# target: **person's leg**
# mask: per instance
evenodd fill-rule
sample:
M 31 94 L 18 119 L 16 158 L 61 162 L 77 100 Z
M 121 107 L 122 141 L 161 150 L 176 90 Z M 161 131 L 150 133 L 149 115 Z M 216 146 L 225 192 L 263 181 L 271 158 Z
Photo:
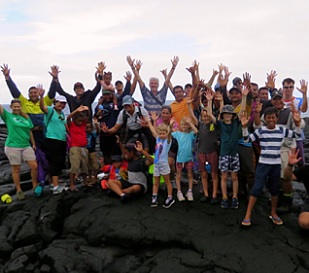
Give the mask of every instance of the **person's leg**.
M 160 183 L 160 176 L 155 176 L 154 177 L 153 176 L 154 180 L 153 186 L 152 195 L 156 195 L 157 197 Z
M 227 195 L 227 186 L 228 172 L 226 172 L 222 171 L 221 174 L 221 187 L 222 195 L 223 199 L 227 199 L 228 198 Z
M 182 167 L 182 163 L 177 163 L 176 166 L 176 183 L 177 191 L 180 192 L 181 190 L 181 177 Z
M 74 181 L 77 174 L 76 173 L 72 173 L 71 171 L 70 176 L 70 190 L 72 191 L 76 190 L 76 187 Z
M 218 184 L 219 186 L 218 177 L 218 172 L 213 172 L 211 173 L 212 177 L 213 189 L 212 196 L 213 198 L 217 198 L 218 190 Z
M 120 181 L 118 180 L 108 180 L 107 185 L 107 187 L 118 195 L 121 196 L 123 193 L 122 189 L 122 185 Z
M 36 160 L 28 160 L 27 163 L 31 171 L 31 175 L 33 188 L 34 189 L 37 187 L 38 183 L 38 165 Z
M 188 184 L 188 190 L 191 191 L 192 191 L 193 187 L 193 162 L 187 162 L 186 165 L 187 163 L 187 168 Z
M 250 195 L 248 204 L 244 220 L 251 220 L 252 211 L 254 207 L 257 200 L 257 197 L 256 197 L 252 195 Z
M 125 189 L 123 189 L 123 193 L 127 194 L 128 195 L 132 195 L 140 193 L 142 188 L 141 187 L 140 185 L 134 184 L 136 185 L 132 185 L 132 186 Z
M 172 197 L 172 192 L 173 188 L 172 190 L 172 185 L 170 181 L 170 174 L 165 174 L 167 175 L 163 175 L 164 180 L 167 190 L 168 197 Z
M 278 196 L 271 196 L 271 216 L 274 218 L 279 218 L 277 214 L 277 208 L 278 200 Z
M 20 184 L 20 165 L 12 165 L 12 178 L 15 185 L 16 189 L 17 192 L 21 192 L 22 190 Z
M 233 194 L 233 198 L 237 198 L 238 192 L 238 173 L 236 172 L 232 172 L 231 175 L 232 184 Z
M 202 179 L 203 192 L 205 197 L 209 197 L 208 188 L 208 175 L 206 171 L 201 171 L 201 181 Z

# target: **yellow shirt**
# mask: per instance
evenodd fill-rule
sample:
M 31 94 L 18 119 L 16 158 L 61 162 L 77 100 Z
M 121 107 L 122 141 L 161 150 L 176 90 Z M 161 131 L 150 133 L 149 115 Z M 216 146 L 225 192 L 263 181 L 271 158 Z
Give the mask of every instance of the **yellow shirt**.
M 19 99 L 21 102 L 22 110 L 24 113 L 31 114 L 43 114 L 42 110 L 40 108 L 40 103 L 39 101 L 35 103 L 31 101 L 27 98 L 25 97 L 21 94 L 17 99 Z M 44 99 L 44 104 L 47 106 L 51 106 L 54 99 L 51 99 L 47 96 L 45 96 Z

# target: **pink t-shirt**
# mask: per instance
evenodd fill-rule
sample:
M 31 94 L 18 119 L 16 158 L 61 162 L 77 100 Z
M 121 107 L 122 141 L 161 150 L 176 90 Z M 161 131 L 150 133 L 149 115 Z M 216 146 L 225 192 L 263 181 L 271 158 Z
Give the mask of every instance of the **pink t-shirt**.
M 181 130 L 180 129 L 179 125 L 176 120 L 173 125 L 173 132 Z M 157 126 L 163 123 L 161 116 L 156 122 L 156 124 Z

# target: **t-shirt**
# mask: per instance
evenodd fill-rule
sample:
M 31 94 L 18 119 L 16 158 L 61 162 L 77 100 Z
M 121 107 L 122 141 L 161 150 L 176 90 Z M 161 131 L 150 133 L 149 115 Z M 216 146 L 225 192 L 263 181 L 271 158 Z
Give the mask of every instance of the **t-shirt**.
M 195 140 L 195 136 L 196 137 L 193 131 L 192 131 L 188 133 L 177 131 L 179 132 L 173 132 L 172 135 L 178 142 L 178 146 L 179 146 L 177 154 L 177 163 L 182 163 L 189 162 L 193 160 L 192 152 L 193 146 L 193 140 Z
M 168 86 L 164 84 L 162 88 L 158 91 L 156 95 L 153 94 L 153 92 L 151 96 L 151 92 L 144 84 L 144 86 L 141 90 L 142 98 L 143 96 L 144 105 L 145 109 L 149 112 L 153 111 L 159 114 L 163 105 L 165 104 L 168 88 Z M 154 96 L 160 103 L 160 104 L 152 97 Z
M 177 122 L 179 125 L 180 123 L 182 118 L 185 117 L 189 116 L 189 112 L 187 103 L 185 98 L 180 102 L 175 101 L 170 104 L 172 112 L 172 115 Z
M 71 147 L 86 147 L 87 145 L 86 126 L 86 121 L 80 126 L 76 126 L 76 125 L 73 120 L 69 125 L 69 133 L 71 138 L 70 141 Z
M 3 113 L 1 117 L 6 124 L 8 132 L 8 134 L 7 138 L 5 142 L 5 146 L 9 147 L 20 148 L 25 148 L 30 146 L 30 131 L 33 126 L 32 122 L 31 122 L 30 118 L 26 118 L 9 112 L 3 108 Z
M 62 110 L 61 113 L 56 112 L 53 107 L 49 106 L 46 108 L 48 109 L 48 113 L 44 115 L 44 123 L 46 127 L 46 138 L 54 139 L 62 141 L 66 141 L 67 136 L 66 127 L 66 119 L 64 114 Z
M 237 118 L 233 120 L 231 124 L 227 124 L 222 121 L 221 120 L 217 122 L 219 130 L 220 136 L 220 156 L 233 155 L 237 154 L 239 152 L 238 143 L 239 134 L 238 133 L 239 123 L 239 119 Z
M 201 153 L 209 153 L 216 152 L 218 147 L 218 129 L 216 125 L 216 124 L 211 123 L 205 124 L 199 121 L 198 126 L 199 135 L 198 148 L 198 152 Z
M 144 186 L 145 190 L 145 193 L 147 190 L 147 177 L 145 173 L 149 172 L 148 171 L 148 167 L 146 164 L 146 158 L 142 158 L 142 156 L 140 159 L 134 160 L 128 162 L 128 182 L 132 184 L 139 184 Z
M 168 139 L 165 139 L 163 140 L 158 137 L 157 137 L 156 141 L 155 154 L 154 164 L 161 163 L 168 163 L 168 152 L 169 152 L 172 141 L 172 138 L 168 144 Z
M 95 152 L 95 148 L 96 142 L 97 134 L 94 130 L 93 132 L 89 133 L 86 132 L 87 142 L 87 148 L 89 151 L 90 152 Z

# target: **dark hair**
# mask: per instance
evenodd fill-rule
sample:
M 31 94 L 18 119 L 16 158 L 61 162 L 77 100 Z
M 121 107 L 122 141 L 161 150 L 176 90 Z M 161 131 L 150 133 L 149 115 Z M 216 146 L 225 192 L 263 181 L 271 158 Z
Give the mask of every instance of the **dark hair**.
M 36 89 L 37 91 L 37 87 L 35 86 L 31 86 L 28 90 L 29 93 L 31 91 L 29 90 Z
M 171 107 L 168 105 L 163 105 L 161 109 L 161 112 L 163 109 L 167 109 L 171 114 L 172 112 Z
M 275 114 L 278 119 L 279 114 L 278 116 L 278 112 L 276 108 L 272 107 L 269 107 L 265 109 L 264 112 L 264 118 L 268 115 L 270 115 Z
M 125 149 L 129 151 L 129 152 L 133 152 L 136 153 L 137 151 L 135 147 L 135 143 L 129 142 L 125 145 Z
M 182 89 L 180 90 L 184 91 L 183 87 L 179 85 L 177 85 L 173 87 L 173 91 L 174 93 L 176 89 Z
M 122 84 L 123 86 L 123 82 L 119 80 L 118 79 L 115 83 L 115 85 Z
M 264 87 L 260 87 L 258 91 L 259 95 L 261 91 L 262 90 L 267 90 L 268 93 L 268 89 L 265 85 Z
M 14 103 L 18 103 L 21 104 L 21 101 L 18 99 L 15 99 L 11 100 L 10 106 L 11 105 Z
M 285 84 L 283 83 L 291 84 L 289 83 L 295 84 L 295 81 L 293 79 L 289 78 L 285 78 L 282 83 L 283 86 Z
M 185 89 L 190 88 L 192 88 L 192 84 L 188 83 L 185 85 Z
M 83 119 L 86 117 L 85 113 L 81 112 L 78 112 L 74 114 L 72 118 L 74 119 L 72 120 L 76 120 L 80 118 Z
M 108 76 L 108 75 L 112 77 L 112 72 L 108 71 L 109 72 L 104 72 L 103 79 L 104 77 L 104 76 Z
M 257 87 L 258 89 L 258 84 L 253 82 L 250 83 L 250 84 Z

